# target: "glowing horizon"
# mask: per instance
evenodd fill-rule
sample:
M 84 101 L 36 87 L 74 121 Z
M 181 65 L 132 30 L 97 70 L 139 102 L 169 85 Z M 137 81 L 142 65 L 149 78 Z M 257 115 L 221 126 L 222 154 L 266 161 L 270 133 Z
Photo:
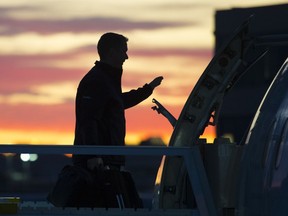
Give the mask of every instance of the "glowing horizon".
M 162 138 L 167 144 L 173 130 L 168 121 L 151 110 L 153 96 L 162 103 L 174 116 L 178 117 L 193 87 L 213 56 L 214 36 L 214 26 L 213 22 L 215 10 L 236 7 L 249 7 L 288 3 L 283 0 L 264 0 L 260 3 L 256 0 L 252 0 L 248 2 L 236 1 L 229 3 L 224 0 L 215 1 L 211 0 L 181 0 L 176 2 L 171 0 L 149 1 L 138 1 L 124 0 L 120 2 L 109 0 L 101 0 L 96 3 L 92 0 L 83 0 L 80 5 L 78 1 L 70 0 L 68 6 L 66 1 L 59 1 L 53 5 L 49 0 L 36 1 L 15 0 L 0 2 L 0 61 L 1 65 L 0 82 L 0 143 L 13 144 L 19 143 L 40 144 L 73 144 L 75 119 L 74 112 L 74 102 L 77 86 L 80 80 L 89 70 L 97 59 L 96 44 L 100 36 L 105 32 L 112 31 L 121 33 L 129 38 L 128 47 L 129 60 L 125 62 L 122 82 L 124 91 L 139 87 L 150 81 L 155 77 L 160 75 L 165 76 L 162 84 L 149 98 L 138 106 L 126 111 L 127 132 L 126 143 L 131 144 L 137 144 L 142 140 L 153 136 Z M 215 134 L 215 130 L 209 128 L 205 135 L 211 143 Z

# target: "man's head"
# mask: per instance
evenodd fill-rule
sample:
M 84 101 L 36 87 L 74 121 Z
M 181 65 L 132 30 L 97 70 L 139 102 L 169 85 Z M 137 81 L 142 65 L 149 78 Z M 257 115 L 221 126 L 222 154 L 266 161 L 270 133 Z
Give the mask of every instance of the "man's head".
M 99 41 L 98 40 L 97 48 L 100 59 L 100 61 L 104 62 L 118 68 L 121 68 L 125 60 L 128 59 L 127 50 L 128 52 L 127 44 L 128 40 L 125 36 L 115 33 L 110 32 L 103 35 L 102 35 Z

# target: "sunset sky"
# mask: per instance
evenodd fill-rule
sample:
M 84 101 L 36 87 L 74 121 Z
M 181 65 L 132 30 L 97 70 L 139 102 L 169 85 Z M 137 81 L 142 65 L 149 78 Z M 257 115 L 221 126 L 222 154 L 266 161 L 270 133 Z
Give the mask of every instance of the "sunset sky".
M 160 101 L 177 119 L 185 102 L 193 87 L 213 56 L 214 38 L 214 16 L 216 10 L 237 7 L 247 7 L 271 5 L 287 3 L 287 0 L 156 0 L 133 0 L 81 0 L 9 0 L 0 2 L 0 61 L 1 65 L 0 80 L 0 144 L 7 144 L 23 143 L 32 144 L 73 144 L 75 119 L 74 110 L 74 101 L 78 83 L 94 64 L 98 57 L 96 50 L 96 44 L 100 36 L 104 33 L 110 31 L 121 33 L 129 38 L 129 60 L 125 62 L 122 82 L 124 91 L 141 86 L 160 75 L 165 76 L 162 85 L 155 90 L 154 94 L 138 106 L 126 111 L 127 131 L 126 143 L 135 145 L 145 138 L 154 136 L 161 137 L 168 142 L 173 130 L 168 121 L 151 109 L 153 97 Z

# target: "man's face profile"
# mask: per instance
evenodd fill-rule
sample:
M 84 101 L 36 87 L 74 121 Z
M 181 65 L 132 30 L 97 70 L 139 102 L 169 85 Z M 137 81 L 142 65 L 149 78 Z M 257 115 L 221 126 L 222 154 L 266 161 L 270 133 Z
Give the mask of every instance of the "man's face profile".
M 128 48 L 127 43 L 123 43 L 117 47 L 113 48 L 112 47 L 110 52 L 111 54 L 111 58 L 113 62 L 113 65 L 116 67 L 121 68 L 126 59 L 128 59 L 128 53 L 127 55 Z

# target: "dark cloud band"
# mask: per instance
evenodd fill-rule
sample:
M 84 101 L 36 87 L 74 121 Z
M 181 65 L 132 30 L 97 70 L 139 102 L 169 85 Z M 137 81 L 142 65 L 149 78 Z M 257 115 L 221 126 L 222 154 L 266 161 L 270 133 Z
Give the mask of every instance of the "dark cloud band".
M 3 35 L 14 35 L 27 32 L 34 32 L 40 34 L 51 34 L 67 32 L 78 33 L 89 33 L 111 31 L 127 31 L 139 29 L 150 30 L 158 29 L 168 27 L 179 27 L 184 26 L 191 25 L 191 23 L 179 22 L 161 22 L 157 21 L 153 22 L 143 21 L 133 21 L 126 19 L 117 18 L 109 17 L 100 17 L 80 19 L 58 20 L 31 20 L 19 19 L 1 16 L 0 19 L 0 26 L 1 28 L 0 33 Z

